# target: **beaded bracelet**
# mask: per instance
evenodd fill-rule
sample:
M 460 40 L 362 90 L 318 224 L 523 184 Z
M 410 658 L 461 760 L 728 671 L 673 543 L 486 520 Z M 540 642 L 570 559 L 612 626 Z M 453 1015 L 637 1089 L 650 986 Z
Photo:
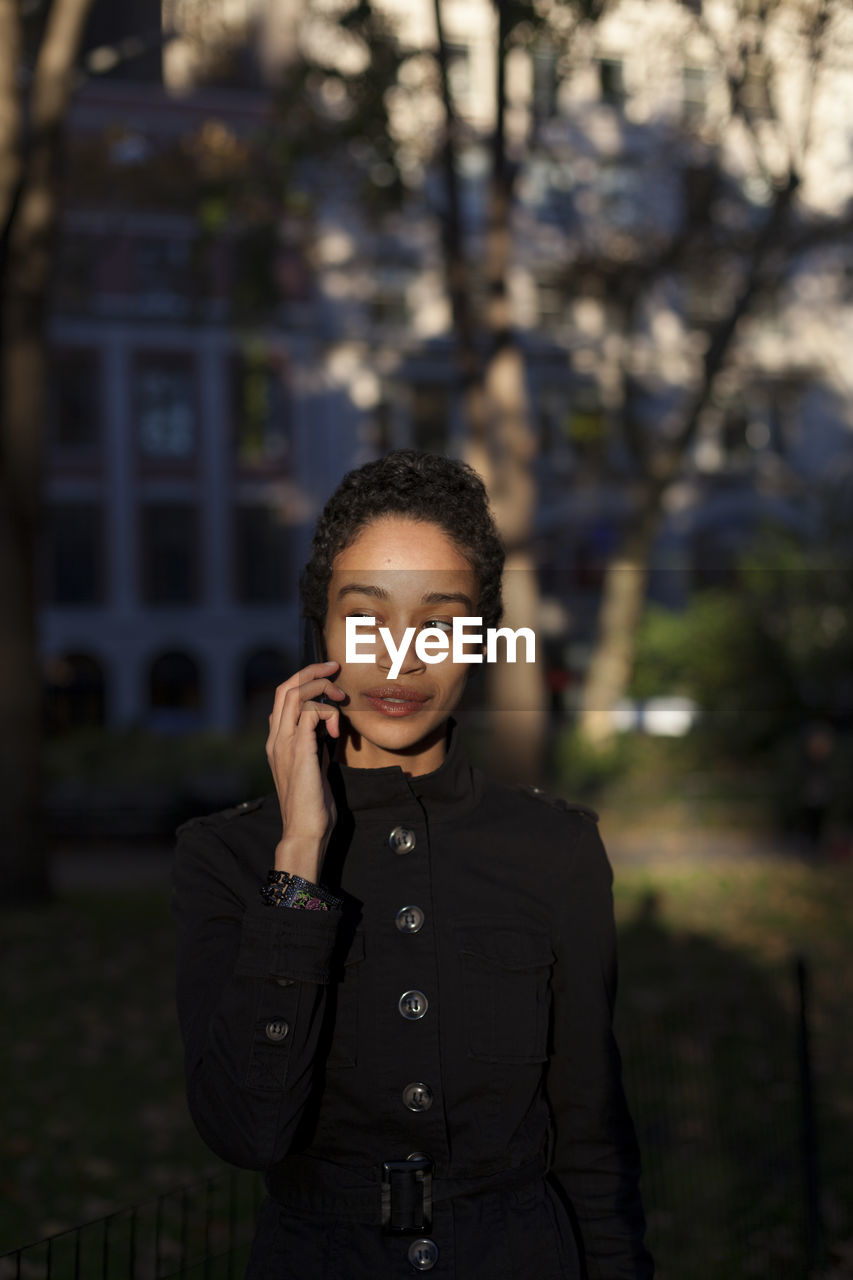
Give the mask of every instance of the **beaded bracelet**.
M 301 877 L 284 871 L 269 869 L 267 877 L 267 883 L 260 887 L 260 895 L 267 905 L 277 907 L 282 906 L 310 910 L 326 911 L 340 909 L 343 904 L 342 900 L 324 888 Z

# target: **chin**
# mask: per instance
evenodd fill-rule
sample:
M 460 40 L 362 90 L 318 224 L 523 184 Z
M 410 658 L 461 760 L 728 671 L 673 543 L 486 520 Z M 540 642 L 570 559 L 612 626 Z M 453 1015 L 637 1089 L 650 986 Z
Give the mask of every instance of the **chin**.
M 436 717 L 434 713 L 427 718 L 419 715 L 408 716 L 399 720 L 387 719 L 379 712 L 371 713 L 367 712 L 348 720 L 350 731 L 378 748 L 390 751 L 400 751 L 416 747 L 427 738 L 434 737 L 437 732 L 444 732 L 447 720 L 447 715 Z

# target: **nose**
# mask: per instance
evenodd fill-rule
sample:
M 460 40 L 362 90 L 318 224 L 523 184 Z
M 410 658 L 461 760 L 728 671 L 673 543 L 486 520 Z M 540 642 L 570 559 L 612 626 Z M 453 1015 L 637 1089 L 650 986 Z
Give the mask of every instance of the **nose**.
M 386 643 L 380 632 L 377 642 L 377 666 L 386 673 L 395 665 L 399 666 L 398 678 L 408 673 L 424 670 L 424 665 L 416 653 L 415 644 L 418 630 L 415 628 L 404 653 L 400 655 L 399 650 L 405 639 L 406 627 L 391 629 L 391 639 L 396 655 Z

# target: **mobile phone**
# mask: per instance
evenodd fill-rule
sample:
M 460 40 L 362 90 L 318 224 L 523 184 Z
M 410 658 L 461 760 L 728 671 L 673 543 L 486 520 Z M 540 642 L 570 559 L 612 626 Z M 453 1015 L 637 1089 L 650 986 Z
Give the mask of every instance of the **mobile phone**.
M 303 666 L 317 663 L 326 662 L 327 658 L 322 630 L 315 620 L 307 617 L 303 619 Z M 317 726 L 317 735 L 318 745 L 329 742 L 324 720 L 320 720 Z M 327 695 L 322 694 L 315 700 L 328 705 L 333 705 Z

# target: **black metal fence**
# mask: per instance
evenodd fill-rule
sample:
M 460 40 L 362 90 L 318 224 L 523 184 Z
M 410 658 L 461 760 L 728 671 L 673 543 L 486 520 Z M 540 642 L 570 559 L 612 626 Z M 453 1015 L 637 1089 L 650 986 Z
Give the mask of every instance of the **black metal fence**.
M 648 1225 L 648 1239 L 656 1259 L 658 1280 L 765 1280 L 804 1280 L 817 1275 L 825 1254 L 819 1211 L 817 1115 L 809 1033 L 808 974 L 802 958 L 791 962 L 787 982 L 738 992 L 729 973 L 716 1003 L 703 988 L 701 1015 L 685 1018 L 677 996 L 661 1007 L 651 1003 L 625 1023 L 620 1040 L 624 1056 L 626 1087 L 639 1138 L 643 1163 L 642 1190 Z M 663 1000 L 678 983 L 674 975 L 671 984 L 661 983 L 652 993 Z M 743 988 L 756 976 L 743 969 Z
M 264 1191 L 260 1174 L 232 1169 L 160 1195 L 156 1199 L 120 1211 L 28 1245 L 0 1257 L 0 1280 L 240 1280 L 244 1272 L 257 1213 Z
M 808 973 L 799 956 L 792 964 L 791 999 L 774 1024 L 766 1001 L 763 1016 L 739 1027 L 732 1007 L 707 1011 L 707 1017 L 680 1027 L 677 1007 L 647 1008 L 625 1024 L 626 1082 L 643 1153 L 645 1206 L 660 1280 L 731 1280 L 772 1275 L 775 1280 L 804 1280 L 822 1262 L 816 1114 L 809 1038 Z M 0 1280 L 242 1280 L 264 1187 L 260 1174 L 232 1169 L 0 1256 Z

